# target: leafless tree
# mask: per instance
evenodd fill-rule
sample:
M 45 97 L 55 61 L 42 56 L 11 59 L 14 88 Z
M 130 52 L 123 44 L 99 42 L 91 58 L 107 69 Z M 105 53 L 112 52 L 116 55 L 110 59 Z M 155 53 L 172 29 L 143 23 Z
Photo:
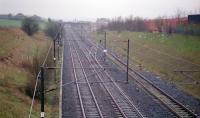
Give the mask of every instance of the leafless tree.
M 185 17 L 186 13 L 182 10 L 181 9 L 177 9 L 176 12 L 175 19 L 177 19 L 177 25 L 181 25 L 182 24 L 181 19 L 181 18 Z
M 137 31 L 141 32 L 142 31 L 146 31 L 146 28 L 144 19 L 140 18 L 141 17 L 137 17 L 133 18 L 132 16 L 130 16 L 124 19 L 122 17 L 118 17 L 114 19 L 112 19 L 110 23 L 108 25 L 108 29 L 113 30 L 115 30 L 119 32 L 123 30 L 133 31 Z
M 155 21 L 156 27 L 157 27 L 159 32 L 163 32 L 164 28 L 165 21 L 164 17 L 159 17 L 155 19 Z

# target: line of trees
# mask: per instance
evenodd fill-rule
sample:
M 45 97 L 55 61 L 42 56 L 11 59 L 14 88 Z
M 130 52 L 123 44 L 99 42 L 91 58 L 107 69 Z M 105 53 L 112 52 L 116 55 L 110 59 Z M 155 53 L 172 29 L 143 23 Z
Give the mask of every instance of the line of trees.
M 107 29 L 107 30 L 118 31 L 118 32 L 123 31 L 127 31 L 146 32 L 160 32 L 169 34 L 176 33 L 183 34 L 196 35 L 200 35 L 200 24 L 189 23 L 186 13 L 181 10 L 177 10 L 176 13 L 177 14 L 173 17 L 158 17 L 154 19 L 148 20 L 140 17 L 136 17 L 130 16 L 125 18 L 119 17 L 113 18 L 113 19 L 109 21 L 107 25 L 102 25 L 98 30 L 98 32 L 101 32 Z
M 64 26 L 62 22 L 60 21 L 54 21 L 50 19 L 48 19 L 48 22 L 46 24 L 46 28 L 44 30 L 45 33 L 53 39 L 60 39 L 63 35 L 63 30 L 64 30 L 63 26 Z M 31 36 L 36 33 L 39 29 L 39 24 L 37 20 L 36 20 L 32 17 L 27 17 L 23 19 L 22 22 L 21 29 L 25 32 L 30 36 Z
M 128 17 L 124 19 L 121 17 L 114 18 L 109 22 L 107 26 L 104 26 L 99 29 L 102 30 L 106 29 L 119 31 L 119 32 L 123 30 L 132 31 L 137 31 L 141 32 L 143 31 L 147 31 L 147 29 L 145 25 L 145 20 L 143 18 L 139 17 L 132 18 L 134 17 L 130 16 L 131 17 Z

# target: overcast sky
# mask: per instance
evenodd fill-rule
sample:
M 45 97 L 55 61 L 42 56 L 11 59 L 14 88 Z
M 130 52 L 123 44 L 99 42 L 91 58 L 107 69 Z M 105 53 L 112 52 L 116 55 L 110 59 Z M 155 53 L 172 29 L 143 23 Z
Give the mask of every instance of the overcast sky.
M 192 12 L 199 11 L 200 9 L 200 0 L 0 0 L 0 14 L 4 14 L 11 13 L 15 14 L 20 12 L 26 14 L 31 15 L 36 14 L 48 18 L 46 17 L 56 18 L 54 19 L 72 20 L 76 19 L 83 20 L 94 20 L 97 18 L 105 17 L 106 18 L 111 18 L 119 16 L 123 16 L 123 17 L 132 15 L 135 16 L 139 16 L 147 18 L 154 18 L 158 16 L 160 16 L 167 15 L 165 16 L 173 15 L 176 13 L 177 9 L 181 9 L 188 12 Z

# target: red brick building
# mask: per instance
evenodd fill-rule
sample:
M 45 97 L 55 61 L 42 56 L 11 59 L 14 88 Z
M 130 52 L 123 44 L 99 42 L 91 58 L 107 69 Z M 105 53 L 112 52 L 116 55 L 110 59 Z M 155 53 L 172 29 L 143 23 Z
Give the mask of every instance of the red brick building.
M 163 33 L 166 29 L 167 28 L 172 28 L 172 29 L 176 28 L 176 26 L 180 24 L 185 25 L 189 24 L 188 23 L 188 18 L 186 17 L 182 18 L 178 18 L 168 19 L 159 19 L 149 20 L 145 21 L 145 25 L 146 25 L 148 31 L 153 32 L 157 32 L 162 31 Z

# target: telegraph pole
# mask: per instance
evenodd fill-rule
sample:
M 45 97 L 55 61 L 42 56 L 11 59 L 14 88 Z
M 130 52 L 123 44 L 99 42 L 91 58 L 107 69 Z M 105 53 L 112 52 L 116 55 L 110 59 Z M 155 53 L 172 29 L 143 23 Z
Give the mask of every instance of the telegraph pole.
M 54 42 L 54 50 L 53 48 L 54 52 L 53 54 L 54 56 L 53 60 L 56 61 L 56 56 L 55 52 L 56 54 L 55 49 L 56 51 L 55 44 L 56 46 L 55 41 L 56 40 L 55 38 L 53 44 Z
M 41 92 L 40 90 L 41 98 L 41 118 L 44 118 L 44 67 L 41 67 Z
M 126 76 L 127 82 L 128 84 L 128 78 L 129 74 L 128 76 L 129 72 L 129 40 L 128 38 L 127 47 L 127 71 Z
M 83 32 L 82 29 L 83 31 L 83 26 L 81 24 L 81 38 L 83 41 Z
M 58 61 L 60 57 L 59 53 L 60 51 L 59 50 L 61 38 L 61 33 L 58 38 L 58 46 L 57 44 L 58 50 L 57 48 L 58 52 L 58 55 L 57 53 L 58 59 Z
M 106 33 L 105 31 L 104 40 L 104 63 L 106 60 L 106 53 L 107 51 L 106 46 L 106 40 L 107 36 L 106 38 Z
M 59 50 L 60 45 L 58 43 L 58 61 L 60 57 L 59 54 L 60 51 Z

